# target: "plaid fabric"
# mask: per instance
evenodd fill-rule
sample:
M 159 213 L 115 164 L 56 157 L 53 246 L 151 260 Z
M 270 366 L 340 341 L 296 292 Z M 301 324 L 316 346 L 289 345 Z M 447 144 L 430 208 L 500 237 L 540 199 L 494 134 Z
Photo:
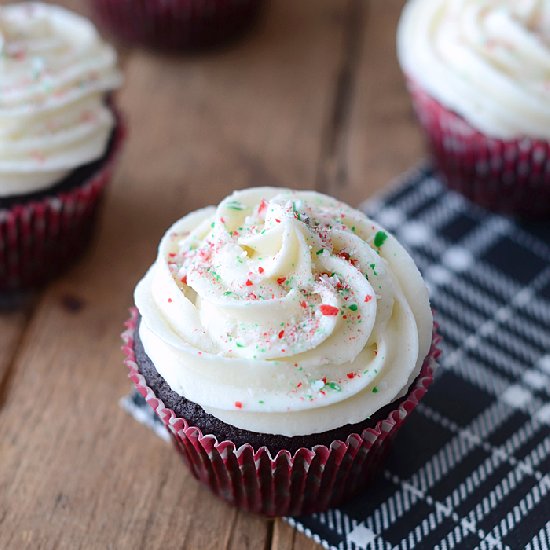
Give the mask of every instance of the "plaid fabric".
M 550 224 L 522 225 L 506 217 L 487 213 L 444 187 L 426 167 L 412 173 L 390 193 L 365 205 L 365 211 L 398 237 L 410 251 L 428 283 L 443 339 L 441 368 L 431 389 L 398 435 L 384 471 L 364 495 L 336 509 L 306 517 L 288 518 L 288 522 L 327 548 L 358 550 L 481 548 L 544 550 L 550 546 Z M 142 408 L 138 397 L 125 400 L 131 409 Z

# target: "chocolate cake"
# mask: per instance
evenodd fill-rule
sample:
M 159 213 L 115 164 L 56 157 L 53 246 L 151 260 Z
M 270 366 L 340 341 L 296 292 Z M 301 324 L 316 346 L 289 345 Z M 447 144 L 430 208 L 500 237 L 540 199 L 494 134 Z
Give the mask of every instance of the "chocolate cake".
M 157 370 L 145 351 L 139 336 L 139 323 L 134 334 L 134 350 L 139 370 L 154 393 L 166 406 L 174 411 L 178 417 L 185 418 L 189 424 L 198 427 L 204 435 L 209 434 L 215 435 L 219 442 L 226 440 L 232 441 L 237 448 L 248 443 L 256 449 L 266 446 L 274 456 L 279 450 L 286 450 L 293 453 L 300 448 L 311 448 L 317 445 L 324 445 L 328 447 L 335 440 L 345 441 L 350 434 L 359 433 L 368 428 L 373 428 L 379 420 L 385 419 L 391 411 L 396 409 L 401 401 L 405 400 L 406 396 L 380 409 L 376 414 L 360 423 L 343 426 L 339 428 L 315 434 L 291 437 L 280 435 L 254 432 L 237 428 L 224 422 L 209 414 L 199 405 L 181 396 L 173 391 Z

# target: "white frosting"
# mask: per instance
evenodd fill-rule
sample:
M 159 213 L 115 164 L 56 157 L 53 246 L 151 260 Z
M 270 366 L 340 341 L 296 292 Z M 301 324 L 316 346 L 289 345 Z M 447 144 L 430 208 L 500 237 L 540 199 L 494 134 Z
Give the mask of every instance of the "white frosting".
M 399 57 L 404 71 L 444 105 L 458 113 L 477 129 L 490 136 L 505 139 L 521 137 L 550 139 L 550 0 L 410 0 L 403 13 L 398 34 Z
M 427 290 L 413 261 L 397 241 L 362 213 L 319 193 L 271 188 L 257 188 L 234 193 L 219 205 L 190 214 L 174 224 L 161 241 L 157 260 L 136 289 L 135 300 L 142 317 L 139 334 L 147 354 L 172 389 L 228 424 L 253 431 L 291 436 L 320 432 L 363 420 L 387 404 L 404 394 L 418 373 L 431 345 L 432 319 Z
M 114 122 L 113 113 L 104 103 L 106 93 L 118 87 L 122 79 L 116 68 L 116 53 L 103 42 L 90 22 L 59 7 L 38 3 L 23 3 L 0 7 L 0 197 L 33 192 L 50 187 L 77 167 L 103 156 Z

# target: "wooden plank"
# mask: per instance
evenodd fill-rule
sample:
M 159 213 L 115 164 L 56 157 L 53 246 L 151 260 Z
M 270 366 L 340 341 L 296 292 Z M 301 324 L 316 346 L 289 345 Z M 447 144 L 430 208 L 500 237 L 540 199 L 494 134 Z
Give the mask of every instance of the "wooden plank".
M 298 531 L 280 518 L 275 522 L 274 526 L 271 549 L 274 550 L 317 550 L 320 548 L 318 544 Z
M 373 0 L 366 2 L 361 1 L 362 8 L 356 8 L 358 23 L 350 28 L 354 34 L 348 40 L 348 87 L 341 92 L 345 104 L 340 107 L 340 116 L 331 148 L 326 149 L 325 161 L 319 178 L 326 191 L 339 197 L 345 201 L 355 204 L 383 188 L 390 181 L 417 162 L 423 155 L 423 140 L 414 117 L 411 105 L 396 55 L 396 28 L 405 0 L 388 0 L 384 2 Z
M 4 311 L 0 309 L 0 409 L 5 396 L 9 389 L 9 380 L 16 352 L 21 341 L 30 315 L 30 306 L 28 310 L 18 311 Z
M 269 521 L 237 512 L 212 495 L 190 477 L 177 456 L 164 442 L 126 416 L 117 401 L 130 388 L 121 361 L 119 335 L 135 284 L 152 261 L 159 238 L 170 223 L 187 211 L 217 201 L 235 187 L 266 184 L 312 186 L 321 152 L 320 137 L 338 69 L 346 3 L 335 4 L 332 0 L 272 1 L 270 13 L 256 33 L 234 50 L 205 57 L 171 58 L 131 51 L 127 64 L 127 82 L 120 98 L 130 123 L 130 137 L 116 181 L 110 192 L 99 236 L 86 259 L 45 293 L 17 357 L 12 380 L 0 416 L 0 548 L 155 548 L 168 547 L 209 548 L 270 546 Z

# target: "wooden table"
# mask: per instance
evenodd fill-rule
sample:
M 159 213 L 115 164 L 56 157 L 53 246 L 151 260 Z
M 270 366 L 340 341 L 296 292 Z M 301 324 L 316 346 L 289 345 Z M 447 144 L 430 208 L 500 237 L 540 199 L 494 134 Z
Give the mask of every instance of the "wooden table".
M 119 408 L 119 399 L 131 389 L 121 355 L 119 335 L 132 301 L 133 288 L 153 260 L 158 242 L 167 226 L 187 212 L 218 201 L 235 188 L 260 185 L 281 185 L 321 190 L 356 205 L 417 161 L 422 154 L 422 145 L 395 55 L 395 30 L 403 0 L 274 0 L 260 25 L 251 36 L 227 52 L 195 57 L 164 57 L 140 51 L 127 51 L 121 56 L 127 79 L 119 99 L 130 125 L 130 136 L 109 194 L 96 240 L 81 264 L 38 294 L 26 310 L 0 316 L 0 548 L 75 548 L 312 549 L 318 546 L 286 524 L 239 512 L 217 499 L 189 475 L 174 450 Z M 67 0 L 63 3 L 85 13 L 81 0 Z

